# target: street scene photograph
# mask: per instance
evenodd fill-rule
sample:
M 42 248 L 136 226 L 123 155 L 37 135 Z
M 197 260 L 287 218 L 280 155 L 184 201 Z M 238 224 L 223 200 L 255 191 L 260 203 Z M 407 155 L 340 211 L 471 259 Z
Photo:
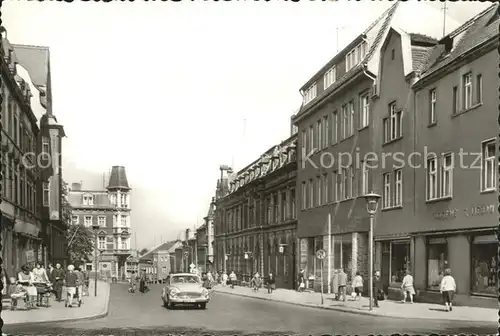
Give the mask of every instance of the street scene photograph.
M 350 1 L 205 1 L 0 1 L 0 336 L 17 335 L 393 335 L 460 334 L 499 335 L 499 287 L 498 174 L 500 5 L 494 2 Z

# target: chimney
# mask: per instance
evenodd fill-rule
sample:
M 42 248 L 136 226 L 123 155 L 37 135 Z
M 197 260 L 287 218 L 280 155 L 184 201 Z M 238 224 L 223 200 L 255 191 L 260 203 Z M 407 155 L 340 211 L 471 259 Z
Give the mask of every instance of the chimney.
M 81 183 L 72 183 L 71 188 L 72 191 L 81 191 Z

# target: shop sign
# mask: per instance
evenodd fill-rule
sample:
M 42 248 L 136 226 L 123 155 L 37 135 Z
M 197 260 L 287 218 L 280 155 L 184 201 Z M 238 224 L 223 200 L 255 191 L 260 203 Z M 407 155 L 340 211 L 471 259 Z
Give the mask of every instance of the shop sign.
M 485 205 L 475 206 L 468 208 L 462 209 L 464 216 L 469 217 L 478 216 L 495 213 L 495 205 L 491 204 L 492 205 Z M 452 219 L 456 218 L 459 213 L 459 209 L 450 209 L 440 212 L 434 213 L 433 216 L 435 219 L 444 220 Z

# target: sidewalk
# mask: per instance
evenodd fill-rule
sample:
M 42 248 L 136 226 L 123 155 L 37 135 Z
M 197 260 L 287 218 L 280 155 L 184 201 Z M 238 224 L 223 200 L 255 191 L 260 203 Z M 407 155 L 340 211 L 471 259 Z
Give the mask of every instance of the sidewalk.
M 42 323 L 47 322 L 51 323 L 58 322 L 67 322 L 76 320 L 103 317 L 107 315 L 108 311 L 110 288 L 109 283 L 100 281 L 97 286 L 98 294 L 94 297 L 94 283 L 91 282 L 89 290 L 90 296 L 83 296 L 83 303 L 81 307 L 66 308 L 64 301 L 58 302 L 51 299 L 50 307 L 38 307 L 28 311 L 24 309 L 24 303 L 18 303 L 18 310 L 12 311 L 8 308 L 4 308 L 2 315 L 5 325 L 15 325 L 27 323 Z M 63 297 L 65 292 L 63 289 Z
M 380 307 L 369 311 L 369 299 L 364 297 L 359 301 L 350 301 L 349 296 L 346 302 L 341 302 L 333 300 L 333 295 L 324 294 L 324 304 L 321 306 L 321 294 L 313 292 L 298 292 L 293 290 L 281 289 L 276 289 L 272 294 L 268 294 L 266 289 L 262 288 L 258 292 L 254 292 L 251 288 L 238 286 L 233 289 L 219 285 L 213 290 L 216 292 L 286 303 L 310 307 L 333 310 L 357 314 L 401 318 L 412 318 L 446 320 L 455 320 L 475 322 L 490 322 L 498 320 L 498 310 L 485 308 L 459 306 L 453 308 L 453 312 L 447 312 L 443 305 L 423 303 L 402 303 L 398 301 L 386 300 L 379 302 Z

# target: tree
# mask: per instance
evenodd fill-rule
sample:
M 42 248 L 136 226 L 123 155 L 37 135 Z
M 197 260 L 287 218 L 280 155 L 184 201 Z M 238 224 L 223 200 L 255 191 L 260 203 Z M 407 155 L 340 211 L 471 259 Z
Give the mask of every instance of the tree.
M 61 197 L 62 221 L 66 224 L 67 230 L 66 235 L 68 244 L 67 253 L 71 262 L 89 261 L 89 257 L 92 253 L 94 249 L 95 241 L 93 232 L 88 228 L 83 225 L 72 223 L 72 208 L 67 198 L 68 194 L 68 188 L 67 183 L 63 180 L 61 191 Z
M 139 255 L 141 255 L 141 256 L 149 252 L 150 251 L 146 248 L 144 248 L 140 250 Z

